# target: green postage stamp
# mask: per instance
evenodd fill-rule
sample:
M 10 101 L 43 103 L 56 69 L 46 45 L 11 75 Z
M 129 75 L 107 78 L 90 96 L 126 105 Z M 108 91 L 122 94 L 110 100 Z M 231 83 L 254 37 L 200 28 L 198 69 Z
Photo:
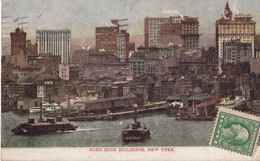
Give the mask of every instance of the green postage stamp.
M 255 116 L 237 111 L 224 108 L 220 108 L 219 111 L 215 124 L 214 130 L 212 136 L 210 143 L 210 145 L 224 149 L 232 151 L 246 155 L 253 156 L 254 152 L 256 148 L 258 139 L 260 123 L 260 118 Z

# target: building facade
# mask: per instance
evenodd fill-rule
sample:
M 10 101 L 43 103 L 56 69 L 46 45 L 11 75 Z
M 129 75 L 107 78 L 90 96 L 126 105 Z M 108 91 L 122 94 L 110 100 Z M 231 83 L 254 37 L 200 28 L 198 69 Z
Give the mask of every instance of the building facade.
M 38 55 L 29 55 L 27 59 L 27 67 L 31 69 L 37 70 L 41 70 L 43 72 L 48 73 L 52 75 L 57 75 L 58 73 L 58 64 L 60 63 L 61 59 L 61 57 L 57 55 L 56 56 L 54 55 L 40 54 Z
M 182 44 L 182 25 L 180 21 L 177 22 L 179 23 L 164 24 L 160 25 L 160 35 L 161 39 L 160 44 L 161 47 L 169 47 L 169 46 Z
M 251 57 L 251 51 L 252 51 L 251 47 L 251 43 L 248 43 L 240 42 L 240 40 L 232 40 L 229 42 L 223 42 L 223 60 L 224 64 L 228 63 L 232 63 L 236 64 L 242 62 L 249 62 Z
M 71 39 L 71 31 L 67 29 L 63 29 L 65 30 L 37 30 L 36 33 L 36 41 L 38 45 L 38 52 L 39 54 L 43 54 L 60 55 L 61 57 L 61 63 L 68 64 L 69 55 L 70 51 Z
M 112 19 L 111 22 L 111 26 L 101 27 L 96 27 L 95 31 L 96 41 L 96 50 L 105 52 L 109 52 L 116 55 L 122 61 L 128 60 L 129 56 L 129 51 L 132 50 L 134 51 L 134 43 L 130 43 L 130 37 L 129 33 L 125 30 L 121 30 L 120 27 L 126 25 L 120 25 L 119 22 L 125 19 L 117 20 L 119 19 Z
M 11 56 L 18 55 L 26 55 L 26 37 L 27 33 L 22 30 L 23 29 L 18 28 L 14 31 L 16 32 L 10 33 L 11 41 Z
M 105 27 L 97 27 L 95 28 L 96 44 L 96 49 L 100 51 L 104 51 L 113 53 L 114 55 L 117 51 L 117 36 L 119 32 L 119 24 L 117 20 L 111 20 L 111 26 Z
M 255 30 L 255 26 L 256 22 L 253 21 L 251 15 L 249 14 L 245 14 L 241 13 L 233 15 L 228 3 L 227 1 L 222 18 L 216 21 L 216 44 L 218 52 L 219 64 L 219 65 L 223 63 L 224 58 L 223 51 L 223 42 L 225 42 L 233 40 L 238 39 L 242 42 L 249 43 L 251 44 L 251 53 L 252 57 L 256 57 L 254 55 L 254 44 Z
M 145 53 L 143 52 L 135 52 L 135 53 L 131 55 L 129 62 L 129 64 L 131 71 L 132 72 L 134 77 L 139 76 L 144 74 L 145 68 L 144 64 L 145 62 Z
M 200 38 L 199 29 L 199 23 L 198 18 L 185 16 L 184 17 L 178 16 L 174 16 L 176 17 L 162 18 L 154 18 L 146 17 L 144 21 L 145 45 L 145 47 L 167 47 L 173 45 L 178 45 L 189 48 L 190 47 L 198 47 L 199 45 L 199 36 Z
M 192 48 L 198 48 L 199 46 L 199 36 L 200 38 L 199 29 L 199 22 L 197 17 L 191 17 L 185 16 L 183 17 L 182 26 L 182 45 L 183 47 Z
M 255 56 L 256 58 L 260 58 L 260 34 L 256 34 L 255 37 Z
M 145 43 L 145 47 L 159 47 L 160 45 L 161 38 L 160 33 L 160 25 L 163 24 L 169 24 L 170 19 L 168 18 L 154 18 L 146 17 L 144 21 L 144 25 Z
M 116 53 L 118 58 L 120 58 L 120 60 L 128 60 L 129 56 L 129 32 L 128 34 L 126 30 L 121 30 L 120 33 L 117 34 L 117 51 Z

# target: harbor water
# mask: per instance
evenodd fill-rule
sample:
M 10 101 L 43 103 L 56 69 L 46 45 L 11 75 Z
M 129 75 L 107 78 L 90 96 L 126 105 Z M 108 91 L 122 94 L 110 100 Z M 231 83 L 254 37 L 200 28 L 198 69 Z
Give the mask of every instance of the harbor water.
M 143 117 L 137 116 L 137 119 L 148 128 L 150 128 L 151 134 L 151 138 L 145 142 L 127 143 L 122 142 L 121 137 L 121 130 L 133 121 L 133 119 L 127 119 L 112 121 L 93 121 L 71 122 L 73 124 L 79 127 L 76 131 L 38 135 L 31 136 L 15 135 L 11 134 L 11 129 L 14 128 L 21 123 L 27 122 L 28 117 L 37 117 L 37 115 L 22 114 L 15 114 L 12 112 L 5 112 L 7 113 L 2 113 L 1 140 L 2 147 L 102 147 L 145 146 L 205 146 L 209 145 L 211 135 L 214 123 L 213 121 L 176 121 L 175 118 L 163 114 L 152 116 Z

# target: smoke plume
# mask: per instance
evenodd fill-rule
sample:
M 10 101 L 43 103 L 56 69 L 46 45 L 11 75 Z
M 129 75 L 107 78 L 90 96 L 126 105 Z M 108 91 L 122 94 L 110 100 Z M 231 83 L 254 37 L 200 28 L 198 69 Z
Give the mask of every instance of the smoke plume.
M 163 12 L 161 13 L 165 14 L 176 15 L 181 16 L 182 20 L 183 18 L 183 16 L 179 11 L 175 10 L 167 9 L 169 10 L 165 9 L 161 11 Z
M 237 5 L 238 1 L 239 0 L 235 0 L 234 4 L 232 5 L 232 9 L 236 15 L 237 14 L 240 13 L 238 9 L 238 3 Z

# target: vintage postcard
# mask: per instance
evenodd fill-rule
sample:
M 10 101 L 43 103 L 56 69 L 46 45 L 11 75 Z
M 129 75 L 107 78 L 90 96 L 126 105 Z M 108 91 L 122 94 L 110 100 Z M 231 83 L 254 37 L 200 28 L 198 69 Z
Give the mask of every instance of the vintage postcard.
M 215 1 L 199 0 L 62 0 L 1 0 L 1 159 L 6 161 L 35 160 L 90 160 L 115 160 L 119 161 L 148 160 L 186 161 L 191 160 L 205 160 L 256 161 L 260 160 L 260 151 L 258 142 L 260 117 L 260 2 L 256 0 L 221 0 Z

